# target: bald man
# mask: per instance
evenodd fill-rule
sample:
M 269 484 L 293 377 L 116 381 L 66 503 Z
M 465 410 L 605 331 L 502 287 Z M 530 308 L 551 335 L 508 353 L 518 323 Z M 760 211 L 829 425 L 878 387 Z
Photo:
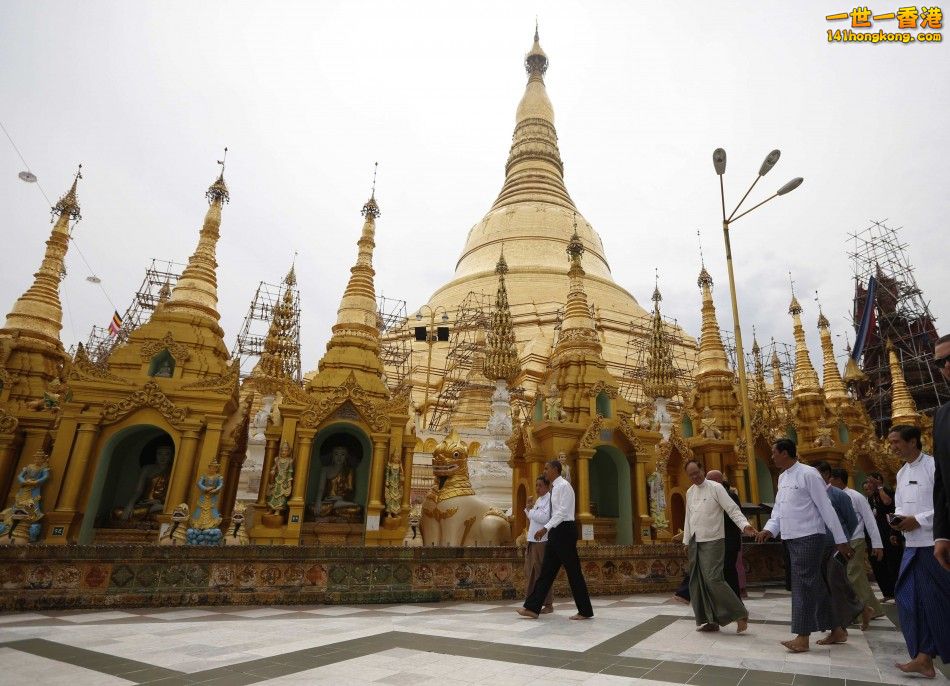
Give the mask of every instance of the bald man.
M 741 591 L 737 565 L 739 555 L 741 551 L 741 533 L 739 529 L 729 516 L 723 513 L 725 532 L 725 553 L 723 563 L 723 578 L 736 595 L 741 598 Z M 725 476 L 718 470 L 709 470 L 705 476 L 708 480 L 723 484 Z M 736 505 L 740 505 L 739 498 L 727 487 L 727 492 Z

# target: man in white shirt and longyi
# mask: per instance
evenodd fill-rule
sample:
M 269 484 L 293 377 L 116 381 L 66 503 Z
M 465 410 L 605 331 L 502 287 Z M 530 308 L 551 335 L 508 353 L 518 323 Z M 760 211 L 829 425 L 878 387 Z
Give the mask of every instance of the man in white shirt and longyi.
M 551 518 L 553 511 L 550 494 L 550 486 L 545 476 L 539 476 L 535 482 L 535 498 L 530 498 L 524 511 L 528 520 L 528 529 L 526 539 L 525 564 L 524 572 L 526 584 L 526 596 L 530 596 L 540 575 L 546 543 L 548 538 L 546 533 L 539 540 L 534 536 Z M 553 613 L 553 585 L 546 595 L 540 614 Z
M 727 514 L 742 532 L 750 536 L 756 533 L 722 485 L 706 478 L 704 469 L 695 459 L 686 462 L 686 474 L 693 484 L 687 491 L 683 541 L 688 547 L 688 559 L 690 599 L 699 631 L 709 632 L 736 621 L 738 634 L 744 632 L 748 625 L 748 612 L 742 602 L 725 580 L 723 574 L 723 566 L 725 551 L 725 531 L 723 513 Z
M 791 630 L 797 637 L 781 643 L 791 652 L 804 652 L 810 649 L 809 635 L 815 631 L 832 629 L 820 609 L 827 604 L 827 588 L 821 577 L 821 563 L 826 543 L 826 531 L 830 531 L 839 555 L 846 561 L 853 556 L 853 552 L 829 498 L 824 481 L 817 470 L 797 461 L 797 448 L 794 441 L 784 438 L 773 443 L 772 459 L 777 468 L 784 470 L 779 477 L 775 503 L 769 520 L 757 537 L 759 543 L 780 535 L 789 552 L 792 602 Z

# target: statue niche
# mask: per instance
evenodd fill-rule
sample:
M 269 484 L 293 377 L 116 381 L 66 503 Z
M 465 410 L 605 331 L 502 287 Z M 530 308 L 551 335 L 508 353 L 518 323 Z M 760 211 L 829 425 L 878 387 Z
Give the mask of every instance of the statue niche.
M 113 476 L 117 480 L 115 502 L 106 526 L 112 528 L 158 529 L 157 515 L 163 511 L 168 488 L 174 450 L 173 446 L 163 437 L 147 444 L 134 462 L 138 463 L 134 482 L 130 482 L 130 466 L 126 466 L 121 473 Z M 130 457 L 117 454 L 114 459 L 128 462 Z
M 362 518 L 362 506 L 356 502 L 356 471 L 362 459 L 362 450 L 357 441 L 347 434 L 330 438 L 324 445 L 320 457 L 320 469 L 317 482 L 316 497 L 309 509 L 314 521 L 332 523 L 351 523 L 360 522 Z

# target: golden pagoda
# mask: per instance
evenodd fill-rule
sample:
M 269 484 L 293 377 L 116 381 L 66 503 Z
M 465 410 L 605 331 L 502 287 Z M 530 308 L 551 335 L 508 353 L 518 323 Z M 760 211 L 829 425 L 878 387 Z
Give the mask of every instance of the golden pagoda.
M 669 485 L 665 464 L 659 469 L 655 447 L 662 436 L 657 432 L 634 425 L 632 405 L 619 395 L 619 382 L 608 372 L 602 353 L 602 344 L 590 312 L 586 288 L 589 281 L 582 263 L 585 246 L 576 230 L 566 246 L 569 261 L 567 295 L 562 326 L 550 357 L 550 369 L 537 396 L 533 416 L 518 427 L 508 444 L 512 451 L 514 531 L 522 530 L 525 524 L 522 510 L 545 461 L 557 457 L 565 466 L 565 473 L 576 487 L 576 518 L 584 542 L 628 544 L 651 541 L 657 533 L 652 527 L 655 523 L 664 527 L 667 520 L 665 500 L 660 512 L 651 512 L 650 502 L 660 502 L 661 489 Z M 657 472 L 659 482 L 652 499 L 646 490 L 647 473 Z
M 920 415 L 917 410 L 916 405 L 909 391 L 897 353 L 892 343 L 889 339 L 886 344 L 892 383 L 891 388 L 891 425 L 906 425 L 921 426 Z
M 256 521 L 250 532 L 251 542 L 267 544 L 384 545 L 400 544 L 408 527 L 414 436 L 407 434 L 409 395 L 393 397 L 384 382 L 372 261 L 379 208 L 373 193 L 362 209 L 363 222 L 356 260 L 340 302 L 330 341 L 316 371 L 302 389 L 284 377 L 279 421 L 268 427 L 265 433 L 267 443 Z
M 194 513 L 199 494 L 196 481 L 216 465 L 225 482 L 213 501 L 222 518 L 229 518 L 246 440 L 247 407 L 238 401 L 238 368 L 230 361 L 218 321 L 215 252 L 220 233 L 222 207 L 230 198 L 222 172 L 206 193 L 209 205 L 195 250 L 178 282 L 145 323 L 133 331 L 102 363 L 93 363 L 81 345 L 66 367 L 67 390 L 60 405 L 50 458 L 49 492 L 57 494 L 46 519 L 45 543 L 90 542 L 155 542 L 177 506 L 186 503 Z
M 524 61 L 527 77 L 526 89 L 516 110 L 515 125 L 502 188 L 486 215 L 470 229 L 452 279 L 434 292 L 427 303 L 433 310 L 442 307 L 452 315 L 471 293 L 486 297 L 496 290 L 495 262 L 503 243 L 508 271 L 505 275 L 512 329 L 523 372 L 518 383 L 530 398 L 540 390 L 558 328 L 566 330 L 569 315 L 564 309 L 564 294 L 569 291 L 571 278 L 563 268 L 563 252 L 575 233 L 586 252 L 585 281 L 589 311 L 586 317 L 593 317 L 605 364 L 618 371 L 625 363 L 632 322 L 646 325 L 649 316 L 628 291 L 614 282 L 600 236 L 579 212 L 566 188 L 553 111 L 544 83 L 549 62 L 536 31 L 532 47 Z M 435 346 L 431 366 L 432 387 L 429 394 L 430 408 L 422 408 L 426 367 L 420 364 L 413 375 L 414 399 L 427 414 L 438 401 L 442 373 L 449 350 L 447 346 Z

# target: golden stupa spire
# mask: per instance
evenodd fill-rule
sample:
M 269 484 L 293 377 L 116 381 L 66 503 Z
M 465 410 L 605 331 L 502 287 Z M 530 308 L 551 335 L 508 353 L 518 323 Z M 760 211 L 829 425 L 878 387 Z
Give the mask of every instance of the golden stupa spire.
M 647 365 L 647 373 L 643 383 L 643 391 L 646 396 L 652 398 L 671 398 L 676 394 L 677 389 L 671 349 L 665 333 L 660 308 L 662 298 L 657 282 L 652 297 L 654 308 L 651 320 L 651 329 Z
M 826 399 L 830 401 L 839 402 L 847 401 L 849 397 L 846 390 L 835 359 L 829 324 L 827 319 L 819 307 L 818 325 L 820 334 L 823 357 L 823 386 Z
M 281 299 L 274 307 L 271 321 L 264 342 L 260 361 L 255 370 L 258 381 L 258 387 L 264 394 L 273 393 L 280 390 L 285 382 L 291 379 L 297 355 L 297 345 L 294 335 L 294 292 L 293 287 L 296 283 L 293 266 L 284 281 L 285 287 Z
M 578 234 L 575 215 L 574 222 L 574 232 L 567 246 L 566 251 L 570 260 L 570 267 L 568 273 L 570 285 L 564 311 L 564 317 L 561 328 L 561 337 L 563 338 L 565 332 L 574 329 L 580 329 L 594 331 L 595 327 L 588 302 L 584 284 L 585 272 L 582 265 L 582 259 L 585 252 L 585 247 Z
M 504 380 L 511 384 L 520 372 L 520 365 L 512 323 L 505 280 L 505 275 L 508 271 L 508 266 L 505 260 L 502 248 L 495 271 L 498 276 L 498 285 L 487 338 L 487 346 L 483 369 L 484 376 L 492 381 Z
M 80 164 L 70 188 L 52 208 L 54 224 L 50 237 L 47 241 L 44 257 L 31 286 L 17 299 L 7 317 L 2 332 L 9 333 L 18 332 L 22 336 L 38 339 L 57 348 L 63 348 L 59 335 L 62 326 L 62 311 L 59 295 L 59 284 L 65 273 L 64 259 L 67 252 L 70 232 L 69 220 L 79 221 L 81 217 L 77 194 L 78 180 L 82 178 L 81 170 Z
M 887 340 L 887 348 L 892 385 L 891 392 L 891 418 L 892 424 L 918 424 L 919 417 L 914 400 L 909 391 L 897 353 L 890 339 Z
M 216 181 L 208 188 L 206 195 L 209 205 L 196 248 L 164 307 L 164 312 L 177 312 L 209 317 L 216 323 L 221 317 L 217 310 L 216 247 L 220 234 L 222 204 L 229 203 L 229 192 L 224 180 L 224 172 L 227 149 L 225 147 L 225 158 L 218 161 L 221 171 Z
M 780 361 L 777 350 L 774 346 L 774 339 L 773 341 L 773 350 L 770 362 L 772 377 L 772 392 L 774 400 L 785 400 L 784 382 L 782 374 Z
M 793 292 L 792 299 L 788 311 L 793 317 L 793 328 L 796 345 L 795 365 L 793 379 L 793 393 L 816 393 L 821 390 L 817 373 L 811 362 L 801 318 L 802 308 Z
M 381 214 L 375 198 L 375 166 L 374 168 L 374 181 L 370 199 L 365 203 L 361 211 L 364 221 L 361 236 L 358 241 L 358 253 L 356 262 L 351 269 L 351 275 L 342 297 L 338 313 L 337 322 L 333 327 L 334 334 L 358 327 L 375 339 L 379 338 L 378 317 L 374 281 L 375 272 L 372 266 L 373 251 L 375 247 L 375 221 Z
M 492 209 L 522 200 L 551 202 L 573 210 L 575 206 L 564 185 L 563 167 L 557 143 L 553 107 L 545 89 L 544 75 L 548 67 L 548 59 L 540 45 L 538 32 L 536 27 L 533 45 L 525 60 L 525 66 L 528 76 L 525 92 L 518 106 L 512 144 L 506 168 L 505 182 Z
M 712 295 L 713 280 L 703 264 L 697 283 L 702 292 L 702 314 L 701 335 L 698 355 L 697 378 L 710 374 L 732 374 L 721 337 Z

